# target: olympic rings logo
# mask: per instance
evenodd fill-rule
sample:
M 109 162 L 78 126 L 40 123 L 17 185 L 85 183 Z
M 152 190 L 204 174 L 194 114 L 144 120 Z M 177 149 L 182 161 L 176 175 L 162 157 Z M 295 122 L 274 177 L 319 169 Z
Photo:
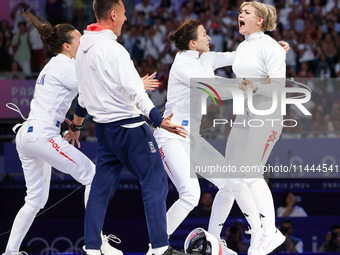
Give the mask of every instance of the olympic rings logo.
M 59 237 L 53 240 L 51 244 L 51 246 L 44 238 L 38 237 L 34 237 L 27 242 L 27 245 L 30 246 L 34 243 L 38 242 L 42 242 L 45 246 L 42 250 L 37 253 L 41 254 L 45 254 L 60 253 L 60 252 L 56 247 L 58 243 L 58 246 L 61 242 L 69 245 L 69 248 L 62 252 L 68 252 L 77 254 L 84 253 L 84 252 L 81 247 L 84 242 L 84 237 L 79 238 L 75 243 L 74 246 L 70 239 L 66 237 Z

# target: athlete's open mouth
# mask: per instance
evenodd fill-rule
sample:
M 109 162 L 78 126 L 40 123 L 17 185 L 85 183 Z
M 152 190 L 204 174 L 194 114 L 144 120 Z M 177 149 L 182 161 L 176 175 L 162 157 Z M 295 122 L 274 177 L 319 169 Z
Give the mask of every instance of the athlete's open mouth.
M 245 24 L 245 22 L 241 20 L 239 22 L 239 26 L 240 28 L 244 26 Z

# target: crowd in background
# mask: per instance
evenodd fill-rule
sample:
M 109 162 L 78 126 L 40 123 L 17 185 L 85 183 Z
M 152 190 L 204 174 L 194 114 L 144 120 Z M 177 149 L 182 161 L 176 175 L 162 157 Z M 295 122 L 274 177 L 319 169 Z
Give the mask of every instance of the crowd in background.
M 286 119 L 294 119 L 298 121 L 298 126 L 284 128 L 282 138 L 297 138 L 340 137 L 340 0 L 266 0 L 263 2 L 275 5 L 278 13 L 278 25 L 276 30 L 269 34 L 276 40 L 286 40 L 290 45 L 290 50 L 287 55 L 287 78 L 293 77 L 301 80 L 313 90 L 311 101 L 304 106 L 311 112 L 313 116 L 305 116 L 299 109 L 291 107 L 287 109 Z M 161 85 L 158 89 L 149 93 L 151 99 L 162 113 L 166 100 L 167 82 L 170 68 L 177 51 L 173 43 L 167 39 L 167 35 L 178 27 L 182 21 L 189 19 L 199 19 L 211 38 L 210 47 L 211 51 L 234 51 L 245 38 L 238 33 L 238 15 L 239 7 L 243 0 L 193 0 L 185 1 L 176 11 L 170 0 L 162 0 L 157 7 L 148 0 L 137 3 L 133 0 L 124 0 L 127 18 L 118 41 L 127 49 L 137 69 L 141 76 L 156 72 Z M 0 37 L 0 79 L 35 79 L 51 56 L 43 45 L 35 28 L 27 24 L 21 14 L 22 9 L 29 11 L 33 9 L 25 3 L 19 3 L 11 12 L 10 16 L 14 23 L 13 27 L 9 26 L 9 20 L 1 20 Z M 45 17 L 53 25 L 64 22 L 72 23 L 79 31 L 83 31 L 88 24 L 95 22 L 95 18 L 92 10 L 92 0 L 46 0 Z M 232 102 L 226 102 L 220 109 L 210 104 L 207 115 L 203 116 L 201 130 L 208 130 L 201 134 L 207 138 L 226 138 L 230 131 L 230 126 L 226 125 L 211 129 L 213 118 L 233 119 Z M 216 75 L 231 78 L 235 77 L 231 67 L 226 67 L 216 70 Z M 86 136 L 91 136 L 91 129 Z

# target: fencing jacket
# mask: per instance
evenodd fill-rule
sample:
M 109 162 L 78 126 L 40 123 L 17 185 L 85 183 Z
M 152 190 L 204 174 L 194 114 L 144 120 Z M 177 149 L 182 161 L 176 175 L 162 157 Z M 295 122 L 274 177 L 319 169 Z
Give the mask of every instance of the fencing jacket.
M 232 66 L 234 72 L 238 78 L 247 78 L 253 81 L 256 77 L 255 82 L 258 87 L 257 91 L 253 94 L 253 104 L 255 108 L 264 100 L 271 98 L 273 89 L 277 89 L 278 92 L 285 87 L 286 67 L 285 61 L 286 55 L 285 50 L 271 37 L 261 32 L 257 32 L 245 37 L 245 40 L 237 47 L 235 60 Z M 268 84 L 262 84 L 257 79 L 264 80 L 269 77 L 272 81 Z
M 71 59 L 63 54 L 59 54 L 54 57 L 48 62 L 40 73 L 37 79 L 33 98 L 30 105 L 31 110 L 28 119 L 40 120 L 51 124 L 59 128 L 61 123 L 63 123 L 66 115 L 70 107 L 73 100 L 78 92 L 78 83 L 74 67 L 74 59 Z
M 187 50 L 178 52 L 170 71 L 169 77 L 166 108 L 164 114 L 165 117 L 171 114 L 172 110 L 174 113 L 172 120 L 175 124 L 179 124 L 185 126 L 192 133 L 194 132 L 198 134 L 202 116 L 200 106 L 193 107 L 193 100 L 197 100 L 198 96 L 197 92 L 202 92 L 195 89 L 196 84 L 190 84 L 190 78 L 215 78 L 214 70 L 218 68 L 230 65 L 233 63 L 235 56 L 235 52 L 224 52 L 226 53 L 211 52 L 203 53 L 200 57 L 198 51 Z M 165 130 L 158 130 L 157 135 L 170 137 L 180 139 L 169 132 Z M 205 94 L 207 98 L 209 94 Z

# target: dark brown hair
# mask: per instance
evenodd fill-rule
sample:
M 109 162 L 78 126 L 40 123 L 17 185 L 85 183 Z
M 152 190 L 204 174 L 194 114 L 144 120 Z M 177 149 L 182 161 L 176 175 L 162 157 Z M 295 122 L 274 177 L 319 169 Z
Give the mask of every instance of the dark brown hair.
M 189 44 L 190 40 L 196 40 L 197 38 L 197 32 L 198 26 L 202 24 L 199 20 L 189 19 L 189 20 L 182 22 L 175 32 L 170 32 L 168 36 L 169 40 L 175 42 L 175 46 L 180 50 L 189 50 Z
M 119 5 L 121 0 L 94 0 L 93 3 L 93 8 L 97 21 L 100 19 L 106 20 L 108 18 L 109 14 L 112 10 L 115 5 Z
M 49 50 L 54 56 L 63 51 L 63 44 L 66 43 L 71 44 L 72 37 L 71 33 L 76 30 L 72 25 L 68 24 L 59 24 L 53 27 L 48 21 L 42 22 L 33 14 L 30 12 L 25 13 L 23 10 L 22 14 L 28 22 L 29 21 L 38 30 L 41 39 L 43 43 L 47 45 Z

